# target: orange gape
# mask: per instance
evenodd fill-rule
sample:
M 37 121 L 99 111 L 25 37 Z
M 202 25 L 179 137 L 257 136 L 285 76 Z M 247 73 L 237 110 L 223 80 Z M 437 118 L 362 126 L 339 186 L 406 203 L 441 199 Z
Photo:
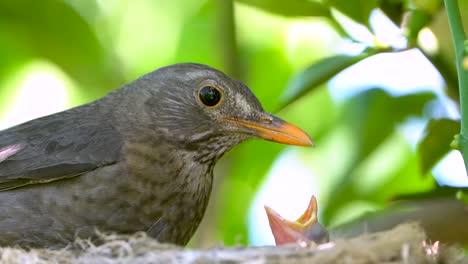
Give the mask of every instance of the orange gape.
M 312 196 L 308 206 L 304 213 L 294 222 L 285 219 L 268 206 L 264 206 L 269 220 L 270 226 L 277 246 L 293 243 L 299 243 L 309 245 L 313 243 L 319 243 L 317 244 L 328 242 L 329 238 L 328 232 L 318 221 L 317 213 L 318 209 L 316 197 Z

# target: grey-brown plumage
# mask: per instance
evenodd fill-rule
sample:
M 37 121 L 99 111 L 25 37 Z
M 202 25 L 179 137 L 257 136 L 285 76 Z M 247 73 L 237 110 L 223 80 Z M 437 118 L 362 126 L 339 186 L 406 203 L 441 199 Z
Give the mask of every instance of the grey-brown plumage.
M 256 98 L 246 86 L 216 70 L 200 64 L 177 64 L 150 73 L 94 102 L 59 113 L 36 119 L 0 132 L 0 245 L 15 245 L 41 247 L 59 247 L 67 245 L 77 237 L 91 237 L 96 229 L 124 233 L 143 231 L 163 242 L 186 244 L 196 229 L 205 211 L 212 185 L 212 172 L 216 161 L 228 150 L 245 139 L 257 137 L 288 144 L 311 145 L 310 138 L 299 129 L 265 112 Z

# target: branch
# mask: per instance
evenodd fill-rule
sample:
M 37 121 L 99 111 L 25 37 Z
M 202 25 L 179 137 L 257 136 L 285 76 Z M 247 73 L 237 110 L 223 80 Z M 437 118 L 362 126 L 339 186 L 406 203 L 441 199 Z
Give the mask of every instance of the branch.
M 335 263 L 462 263 L 463 251 L 458 248 L 426 242 L 427 239 L 421 227 L 415 224 L 402 224 L 389 231 L 362 235 L 351 239 L 338 239 L 331 244 L 302 248 L 297 243 L 279 247 L 266 246 L 262 247 L 237 247 L 227 248 L 220 246 L 210 249 L 187 249 L 167 244 L 160 244 L 142 233 L 131 236 L 113 235 L 103 238 L 103 244 L 97 245 L 84 241 L 66 249 L 57 250 L 45 249 L 21 249 L 17 247 L 0 248 L 0 262 L 5 263 L 99 263 L 130 263 L 221 263 L 239 264 L 254 263 L 276 263 L 280 264 L 297 263 L 318 263 L 322 264 Z
M 465 37 L 457 0 L 445 0 L 445 6 L 449 22 L 450 29 L 454 45 L 456 58 L 456 65 L 458 76 L 459 91 L 460 97 L 461 119 L 461 130 L 460 135 L 458 138 L 458 146 L 464 159 L 466 171 L 468 172 L 468 70 L 464 68 L 463 63 L 465 56 Z
M 219 46 L 218 48 L 219 54 L 222 60 L 224 71 L 231 76 L 235 77 L 234 78 L 242 80 L 242 77 L 240 73 L 239 66 L 237 44 L 236 36 L 234 10 L 234 5 L 233 0 L 220 0 L 216 1 L 217 5 L 218 23 L 217 30 L 217 34 Z

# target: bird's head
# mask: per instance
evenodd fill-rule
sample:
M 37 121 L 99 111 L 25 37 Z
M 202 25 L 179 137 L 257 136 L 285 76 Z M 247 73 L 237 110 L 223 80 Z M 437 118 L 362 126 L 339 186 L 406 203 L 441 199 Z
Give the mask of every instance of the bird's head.
M 144 76 L 137 81 L 139 87 L 148 95 L 145 101 L 145 110 L 153 121 L 154 127 L 165 134 L 165 139 L 185 148 L 197 148 L 201 147 L 211 152 L 216 152 L 218 156 L 242 141 L 249 138 L 260 138 L 284 144 L 307 146 L 313 145 L 312 140 L 303 130 L 275 116 L 264 111 L 259 101 L 247 86 L 217 70 L 204 65 L 184 63 L 165 67 Z

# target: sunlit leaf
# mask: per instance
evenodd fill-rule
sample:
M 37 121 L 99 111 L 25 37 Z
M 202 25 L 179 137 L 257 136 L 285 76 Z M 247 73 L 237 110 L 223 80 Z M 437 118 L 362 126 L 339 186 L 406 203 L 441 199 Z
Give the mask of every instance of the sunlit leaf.
M 291 79 L 282 96 L 283 99 L 282 106 L 285 106 L 293 102 L 305 94 L 312 91 L 320 85 L 327 81 L 341 71 L 365 58 L 369 57 L 373 53 L 364 53 L 358 56 L 337 55 L 325 58 L 313 64 Z
M 354 160 L 343 174 L 340 181 L 338 181 L 332 191 L 333 195 L 333 199 L 329 201 L 323 214 L 325 221 L 329 221 L 336 210 L 348 202 L 352 199 L 367 199 L 372 200 L 377 198 L 381 199 L 385 198 L 379 193 L 379 189 L 374 191 L 375 197 L 368 193 L 364 198 L 356 189 L 353 183 L 359 182 L 358 175 L 354 173 L 361 163 L 394 133 L 396 126 L 410 116 L 421 116 L 425 105 L 436 96 L 432 93 L 420 93 L 407 95 L 398 97 L 394 97 L 380 89 L 372 89 L 357 95 L 348 102 L 343 110 L 343 118 L 342 123 L 347 125 L 354 136 L 353 140 L 359 148 Z M 408 170 L 413 172 L 406 174 L 414 180 L 406 179 L 409 181 L 423 181 L 416 170 L 409 169 L 418 167 L 414 164 L 407 164 Z M 400 193 L 404 189 L 394 188 L 386 191 L 386 198 Z M 375 177 L 379 177 L 379 174 L 385 172 L 375 171 Z M 388 181 L 392 182 L 394 177 L 400 177 L 396 174 Z M 416 183 L 411 186 L 418 186 Z M 407 193 L 408 189 L 403 191 Z
M 404 165 L 398 170 L 386 181 L 382 183 L 381 188 L 377 188 L 367 195 L 366 199 L 373 200 L 387 201 L 390 199 L 394 200 L 397 196 L 401 197 L 402 195 L 418 193 L 429 192 L 433 190 L 438 186 L 434 178 L 430 177 L 424 178 L 419 176 L 420 174 L 417 159 L 417 155 L 414 154 L 409 144 L 407 147 L 408 153 L 408 157 Z
M 365 157 L 370 153 L 394 131 L 394 127 L 400 122 L 404 121 L 408 116 L 421 116 L 424 107 L 428 101 L 434 99 L 435 95 L 428 92 L 413 94 L 397 97 L 393 97 L 381 90 L 369 91 L 366 96 L 359 99 L 354 102 L 361 106 L 355 105 L 356 109 L 362 108 L 358 111 L 354 125 L 358 132 L 356 139 L 360 141 L 362 145 L 360 156 Z
M 450 145 L 455 135 L 460 132 L 460 120 L 442 119 L 438 119 L 436 120 L 431 120 L 427 125 L 425 129 L 424 135 L 418 145 L 418 151 L 420 168 L 423 175 L 426 175 L 431 168 L 445 155 L 451 150 Z
M 247 4 L 267 11 L 285 16 L 304 16 L 325 17 L 329 16 L 330 13 L 328 8 L 323 5 L 322 3 L 317 1 L 299 0 L 280 1 L 274 0 L 236 0 L 239 2 Z
M 335 8 L 339 11 L 352 19 L 357 22 L 363 24 L 367 26 L 369 25 L 369 16 L 373 9 L 377 7 L 379 0 L 327 0 L 327 4 Z
M 118 63 L 110 63 L 110 53 L 99 42 L 95 34 L 88 23 L 72 7 L 61 1 L 45 0 L 43 1 L 0 1 L 0 30 L 10 44 L 6 45 L 15 45 L 17 50 L 27 55 L 31 58 L 43 58 L 51 61 L 60 67 L 73 78 L 87 88 L 86 97 L 95 98 L 122 84 L 122 76 L 116 73 Z

